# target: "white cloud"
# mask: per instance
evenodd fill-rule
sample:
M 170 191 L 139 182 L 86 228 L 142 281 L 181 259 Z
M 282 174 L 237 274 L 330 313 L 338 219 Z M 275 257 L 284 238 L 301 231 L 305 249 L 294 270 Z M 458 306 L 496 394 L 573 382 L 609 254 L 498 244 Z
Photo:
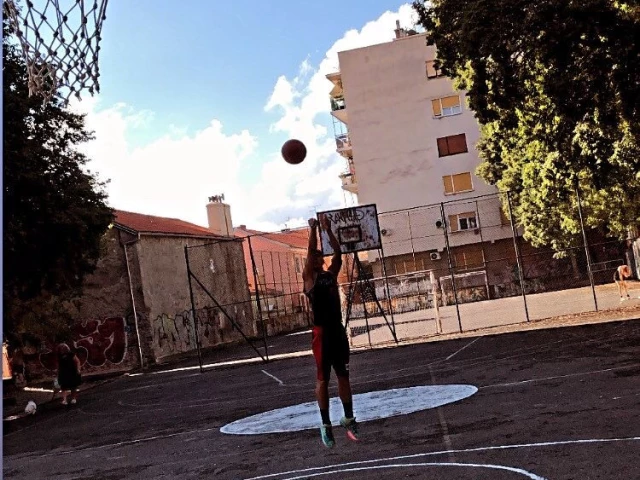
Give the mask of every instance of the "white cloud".
M 104 108 L 96 98 L 88 98 L 71 106 L 87 113 L 87 127 L 95 131 L 96 139 L 83 147 L 91 160 L 88 169 L 98 172 L 101 179 L 112 179 L 108 186 L 109 202 L 114 208 L 155 215 L 175 217 L 203 225 L 206 221 L 205 203 L 208 196 L 223 193 L 231 205 L 234 224 L 244 223 L 253 228 L 271 230 L 282 227 L 285 222 L 290 226 L 301 225 L 316 209 L 335 208 L 342 204 L 343 196 L 338 175 L 347 166 L 336 152 L 333 132 L 316 118 L 321 113 L 328 115 L 331 84 L 324 75 L 338 69 L 337 52 L 392 40 L 397 19 L 405 26 L 413 25 L 412 9 L 408 3 L 396 12 L 386 12 L 376 20 L 368 23 L 360 30 L 350 30 L 330 48 L 319 65 L 313 66 L 307 57 L 301 62 L 297 76 L 291 80 L 281 75 L 264 107 L 267 115 L 280 115 L 270 126 L 271 132 L 301 139 L 308 147 L 308 157 L 302 164 L 293 166 L 283 162 L 279 152 L 272 152 L 261 168 L 260 181 L 253 186 L 246 184 L 241 175 L 241 166 L 257 163 L 258 140 L 249 131 L 225 132 L 223 124 L 215 119 L 198 132 L 189 135 L 183 126 L 167 124 L 165 132 L 146 143 L 136 139 L 136 131 L 144 130 L 153 117 L 153 112 L 136 110 L 131 106 L 119 104 Z
M 335 151 L 333 132 L 317 121 L 318 115 L 329 112 L 329 93 L 333 85 L 326 79 L 326 75 L 339 70 L 338 52 L 390 41 L 395 37 L 396 19 L 405 27 L 413 27 L 416 19 L 414 11 L 410 4 L 405 4 L 395 12 L 387 11 L 376 20 L 368 23 L 360 30 L 350 30 L 329 49 L 324 58 L 317 67 L 310 65 L 307 58 L 301 63 L 298 75 L 290 80 L 283 76 L 278 79 L 271 96 L 265 106 L 265 111 L 280 113 L 280 118 L 271 125 L 271 132 L 284 132 L 291 138 L 298 138 L 307 144 L 309 154 L 304 163 L 306 176 L 296 185 L 295 193 L 302 199 L 306 195 L 325 195 L 321 200 L 323 207 L 337 207 L 344 200 L 337 175 L 345 169 L 346 163 Z
M 201 224 L 206 223 L 206 211 L 204 207 L 208 196 L 224 192 L 227 199 L 242 198 L 242 191 L 238 181 L 240 164 L 253 154 L 258 142 L 248 131 L 226 135 L 220 121 L 214 119 L 203 129 L 190 136 L 174 126 L 168 126 L 165 134 L 140 147 L 133 147 L 127 140 L 134 130 L 144 125 L 151 115 L 144 112 L 133 112 L 121 103 L 105 109 L 100 109 L 97 101 L 91 98 L 73 107 L 87 112 L 87 127 L 95 132 L 96 139 L 83 147 L 91 160 L 87 168 L 97 173 L 101 180 L 111 180 L 108 186 L 109 204 L 115 208 L 162 216 L 176 217 Z

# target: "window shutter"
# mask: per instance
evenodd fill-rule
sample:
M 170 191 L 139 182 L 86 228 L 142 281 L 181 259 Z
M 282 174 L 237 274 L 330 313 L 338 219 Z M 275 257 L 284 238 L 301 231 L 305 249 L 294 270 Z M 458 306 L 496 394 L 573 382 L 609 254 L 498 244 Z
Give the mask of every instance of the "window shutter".
M 426 61 L 426 74 L 428 78 L 434 78 L 438 76 L 439 76 L 439 71 L 435 69 L 434 64 L 435 62 L 432 60 L 428 61 Z
M 442 107 L 445 108 L 449 108 L 457 106 L 461 105 L 460 104 L 460 100 L 458 95 L 454 95 L 456 96 L 451 96 L 445 97 L 441 99 Z
M 450 155 L 449 148 L 447 140 L 447 137 L 437 138 L 437 143 L 438 147 L 439 157 Z
M 444 189 L 445 193 L 450 194 L 448 193 L 453 193 L 453 183 L 452 176 L 445 176 L 443 177 Z
M 457 192 L 463 191 L 467 191 L 472 190 L 471 174 L 468 172 L 460 174 L 453 175 L 452 184 L 453 182 L 453 190 Z
M 450 215 L 448 216 L 449 220 L 449 224 L 450 230 L 451 232 L 455 232 L 459 230 L 458 219 L 458 215 Z
M 440 102 L 440 99 L 433 99 L 432 102 L 433 115 L 438 117 L 442 115 L 442 110 Z
M 451 155 L 456 154 L 469 152 L 468 151 L 466 140 L 466 134 L 461 134 L 448 137 L 448 141 L 449 149 Z

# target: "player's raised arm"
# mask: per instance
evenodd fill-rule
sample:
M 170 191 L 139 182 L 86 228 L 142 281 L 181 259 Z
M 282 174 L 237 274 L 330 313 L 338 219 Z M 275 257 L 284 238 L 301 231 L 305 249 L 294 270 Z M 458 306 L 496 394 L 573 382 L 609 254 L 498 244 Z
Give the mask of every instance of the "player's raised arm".
M 308 222 L 310 229 L 308 245 L 307 255 L 303 272 L 303 278 L 306 282 L 306 280 L 311 278 L 313 274 L 316 252 L 317 254 L 317 231 L 318 223 L 315 218 L 310 218 Z
M 329 219 L 326 215 L 322 215 L 320 219 L 323 229 L 327 232 L 331 246 L 334 252 L 332 259 L 331 264 L 328 270 L 337 276 L 341 268 L 342 264 L 342 257 L 341 246 L 333 231 L 331 229 L 331 224 Z

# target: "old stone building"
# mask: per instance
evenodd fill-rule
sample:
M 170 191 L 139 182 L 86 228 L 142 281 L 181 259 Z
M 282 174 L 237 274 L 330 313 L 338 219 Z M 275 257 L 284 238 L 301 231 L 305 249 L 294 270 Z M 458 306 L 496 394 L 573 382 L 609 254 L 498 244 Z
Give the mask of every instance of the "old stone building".
M 82 361 L 84 374 L 132 370 L 139 367 L 141 362 L 146 367 L 174 355 L 196 350 L 195 330 L 197 326 L 202 349 L 242 338 L 215 302 L 222 306 L 246 335 L 253 336 L 257 330 L 251 306 L 241 239 L 212 233 L 210 229 L 179 220 L 116 210 L 114 222 L 103 238 L 103 251 L 95 272 L 86 278 L 82 297 L 73 301 L 72 314 L 76 321 L 73 330 L 72 346 Z M 38 351 L 29 355 L 29 370 L 33 377 L 50 374 L 55 364 L 54 344 L 46 342 Z M 185 246 L 189 247 L 196 318 L 194 323 L 185 255 Z

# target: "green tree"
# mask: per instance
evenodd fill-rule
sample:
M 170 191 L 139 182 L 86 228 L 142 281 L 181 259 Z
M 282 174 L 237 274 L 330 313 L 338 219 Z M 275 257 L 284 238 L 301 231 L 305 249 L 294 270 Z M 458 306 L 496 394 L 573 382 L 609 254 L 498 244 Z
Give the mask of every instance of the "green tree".
M 84 168 L 88 158 L 77 150 L 77 146 L 91 139 L 93 135 L 85 129 L 84 117 L 62 107 L 58 98 L 44 104 L 40 96 L 29 97 L 26 66 L 16 47 L 7 23 L 3 21 L 3 106 L 4 128 L 3 148 L 4 260 L 4 334 L 9 335 L 23 332 L 52 334 L 65 327 L 63 300 L 79 294 L 85 275 L 94 269 L 100 253 L 100 241 L 113 219 L 113 212 L 106 204 L 105 186 Z
M 513 192 L 514 214 L 524 229 L 525 238 L 535 246 L 550 245 L 558 251 L 570 244 L 580 230 L 577 208 L 576 187 L 580 188 L 586 224 L 623 239 L 629 226 L 640 222 L 640 42 L 640 9 L 638 1 L 583 0 L 433 0 L 428 3 L 413 3 L 421 25 L 427 30 L 427 43 L 437 45 L 439 66 L 445 74 L 455 79 L 457 88 L 468 91 L 469 104 L 481 126 L 481 137 L 477 146 L 482 161 L 477 173 L 491 184 Z

